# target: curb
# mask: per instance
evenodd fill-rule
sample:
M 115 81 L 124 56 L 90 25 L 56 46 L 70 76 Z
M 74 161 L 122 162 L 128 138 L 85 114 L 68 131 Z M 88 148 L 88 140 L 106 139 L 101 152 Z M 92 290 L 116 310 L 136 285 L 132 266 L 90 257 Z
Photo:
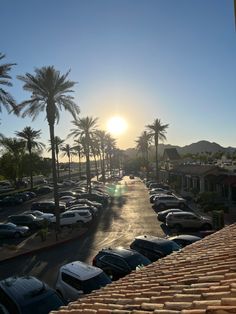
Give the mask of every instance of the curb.
M 30 251 L 28 251 L 11 256 L 1 259 L 0 260 L 0 264 L 13 259 L 19 257 L 30 255 L 35 253 L 38 252 L 52 248 L 58 246 L 62 244 L 64 244 L 77 239 L 84 235 L 89 229 L 87 228 L 82 232 L 80 234 L 68 239 L 63 240 L 59 242 L 53 243 L 47 246 L 40 247 Z

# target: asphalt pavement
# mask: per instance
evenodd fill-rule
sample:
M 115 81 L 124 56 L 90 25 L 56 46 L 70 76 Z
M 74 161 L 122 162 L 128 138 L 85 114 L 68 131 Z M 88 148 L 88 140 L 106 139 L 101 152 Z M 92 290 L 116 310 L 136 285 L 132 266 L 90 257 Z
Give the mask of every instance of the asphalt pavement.
M 99 250 L 105 247 L 114 247 L 119 246 L 128 247 L 136 235 L 149 234 L 162 237 L 165 235 L 156 217 L 157 217 L 150 204 L 148 192 L 144 184 L 137 178 L 132 180 L 125 176 L 124 179 L 117 184 L 114 189 L 114 197 L 113 201 L 101 214 L 90 230 L 80 238 L 65 244 L 61 244 L 53 248 L 33 254 L 16 258 L 12 260 L 0 263 L 0 279 L 15 275 L 31 275 L 35 276 L 49 284 L 50 286 L 54 287 L 60 266 L 73 261 L 78 260 L 90 263 Z

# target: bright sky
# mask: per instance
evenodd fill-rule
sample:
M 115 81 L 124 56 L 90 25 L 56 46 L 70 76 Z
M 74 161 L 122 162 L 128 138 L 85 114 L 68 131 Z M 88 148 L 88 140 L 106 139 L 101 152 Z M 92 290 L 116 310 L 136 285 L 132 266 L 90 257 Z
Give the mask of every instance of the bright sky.
M 159 118 L 165 124 L 169 124 L 167 135 L 167 143 L 181 145 L 186 145 L 203 139 L 216 142 L 224 146 L 236 146 L 236 37 L 233 12 L 233 0 L 85 0 L 14 0 L 1 0 L 1 17 L 0 21 L 1 37 L 1 51 L 7 55 L 4 62 L 17 62 L 12 72 L 14 87 L 9 89 L 18 102 L 28 98 L 30 94 L 22 90 L 22 83 L 15 78 L 18 74 L 33 73 L 34 68 L 52 64 L 63 73 L 71 69 L 69 78 L 78 82 L 75 88 L 74 96 L 81 109 L 81 117 L 90 116 L 99 117 L 100 128 L 105 129 L 109 118 L 118 115 L 124 119 L 128 125 L 127 131 L 117 137 L 117 143 L 120 148 L 135 147 L 134 142 L 148 124 Z M 49 135 L 48 126 L 43 113 L 33 122 L 29 119 L 24 119 L 9 115 L 2 109 L 0 131 L 6 136 L 14 136 L 15 131 L 19 131 L 30 124 L 35 130 L 42 129 L 42 141 L 48 143 Z M 60 121 L 55 131 L 58 136 L 64 139 L 72 127 L 70 122 L 72 118 L 68 113 L 62 112 Z

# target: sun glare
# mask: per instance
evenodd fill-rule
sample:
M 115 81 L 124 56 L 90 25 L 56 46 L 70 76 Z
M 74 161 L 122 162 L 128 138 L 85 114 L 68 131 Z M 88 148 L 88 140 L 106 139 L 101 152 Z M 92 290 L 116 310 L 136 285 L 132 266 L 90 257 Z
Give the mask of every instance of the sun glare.
M 125 132 L 127 128 L 127 125 L 126 121 L 122 118 L 118 116 L 113 116 L 115 117 L 110 118 L 107 123 L 107 128 L 108 132 L 112 134 L 113 135 L 119 135 Z

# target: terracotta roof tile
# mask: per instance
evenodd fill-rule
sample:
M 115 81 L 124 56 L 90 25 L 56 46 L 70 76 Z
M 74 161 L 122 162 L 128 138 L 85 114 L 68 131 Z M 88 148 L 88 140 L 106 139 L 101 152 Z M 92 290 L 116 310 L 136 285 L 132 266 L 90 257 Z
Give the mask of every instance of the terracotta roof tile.
M 146 314 L 150 313 L 163 314 L 217 314 L 236 313 L 236 224 L 233 224 L 195 243 L 148 266 L 137 272 L 133 272 L 129 275 L 101 289 L 81 298 L 58 311 L 52 313 L 63 314 L 75 314 L 79 313 L 90 314 Z

